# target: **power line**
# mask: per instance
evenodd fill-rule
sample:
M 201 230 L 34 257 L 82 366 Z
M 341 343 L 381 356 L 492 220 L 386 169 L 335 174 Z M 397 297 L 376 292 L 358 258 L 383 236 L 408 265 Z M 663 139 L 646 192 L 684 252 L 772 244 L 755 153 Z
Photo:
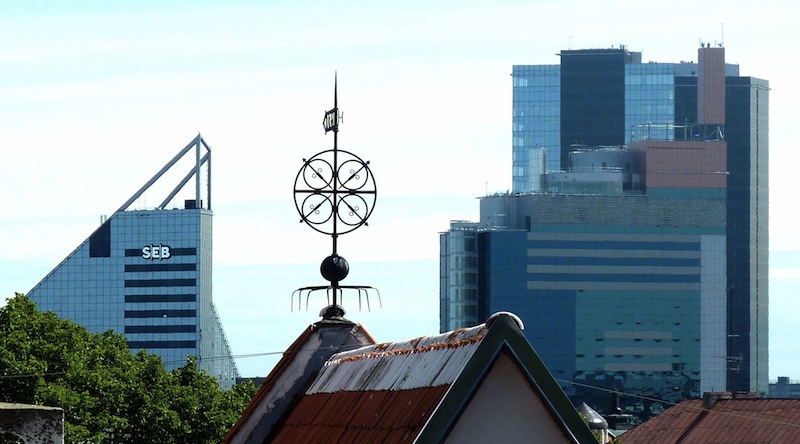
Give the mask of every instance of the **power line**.
M 556 378 L 554 378 L 557 382 L 570 384 L 582 387 L 610 393 L 616 393 L 623 396 L 662 403 L 671 406 L 677 406 L 679 403 L 664 400 L 647 396 L 630 393 L 608 388 Z M 751 416 L 733 412 L 725 412 L 717 411 L 703 407 L 698 408 L 692 407 L 686 408 L 706 413 L 723 415 L 750 420 L 762 421 L 776 424 L 787 425 L 794 427 L 800 428 L 800 424 L 796 423 L 764 418 L 765 413 L 759 411 L 758 416 Z M 771 398 L 759 398 L 767 400 Z M 693 400 L 698 398 L 689 398 Z
M 258 357 L 324 350 L 357 348 L 361 345 L 349 345 L 300 349 L 293 351 L 280 351 L 253 353 L 228 356 L 218 356 L 202 359 L 203 361 L 234 358 L 232 359 L 244 359 Z M 610 393 L 616 393 L 623 396 L 655 402 L 657 402 L 671 406 L 677 406 L 679 403 L 668 401 L 657 398 L 631 393 L 594 385 L 553 377 L 557 382 Z M 751 416 L 739 413 L 731 412 L 723 412 L 705 408 L 687 407 L 691 409 L 710 414 L 715 414 L 722 415 L 754 421 L 760 421 L 775 424 L 790 426 L 800 428 L 800 424 L 796 423 L 773 419 L 765 418 L 765 413 L 760 412 L 757 416 Z M 67 372 L 51 372 L 39 374 L 0 375 L 0 379 L 53 376 L 63 375 Z M 165 361 L 172 363 L 178 361 Z M 201 362 L 199 358 L 196 362 Z
M 195 359 L 196 363 L 221 360 L 226 360 L 231 358 L 236 359 L 242 359 L 267 356 L 289 354 L 303 352 L 310 352 L 322 350 L 331 350 L 335 349 L 344 350 L 357 348 L 361 345 L 344 345 L 340 346 L 333 346 L 314 348 L 299 349 L 294 351 L 282 351 L 266 352 L 232 355 L 221 355 Z M 35 373 L 8 375 L 0 375 L 0 379 L 24 378 L 35 377 L 55 376 L 66 375 L 66 371 L 56 372 Z M 163 360 L 161 364 L 168 365 L 178 365 L 188 363 L 189 359 L 181 360 Z

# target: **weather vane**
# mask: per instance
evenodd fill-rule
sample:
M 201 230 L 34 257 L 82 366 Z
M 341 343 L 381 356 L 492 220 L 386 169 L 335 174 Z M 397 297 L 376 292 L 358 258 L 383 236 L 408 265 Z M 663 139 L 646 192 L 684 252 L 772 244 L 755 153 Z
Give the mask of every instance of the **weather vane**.
M 337 238 L 366 224 L 375 206 L 377 194 L 376 184 L 368 163 L 353 153 L 338 149 L 338 132 L 342 116 L 338 107 L 338 76 L 335 76 L 334 108 L 325 112 L 323 123 L 326 134 L 332 131 L 334 135 L 333 149 L 320 152 L 309 159 L 304 159 L 294 184 L 294 199 L 300 220 L 318 232 L 331 236 L 332 242 L 332 254 L 323 260 L 319 270 L 324 278 L 329 281 L 330 285 L 302 287 L 293 293 L 298 295 L 298 308 L 302 306 L 302 294 L 306 291 L 306 308 L 311 292 L 326 291 L 330 305 L 320 313 L 325 318 L 343 317 L 345 313 L 339 303 L 344 289 L 357 290 L 360 309 L 363 294 L 369 310 L 369 290 L 375 290 L 380 300 L 380 294 L 374 287 L 357 285 L 339 285 L 349 273 L 349 264 L 337 251 Z

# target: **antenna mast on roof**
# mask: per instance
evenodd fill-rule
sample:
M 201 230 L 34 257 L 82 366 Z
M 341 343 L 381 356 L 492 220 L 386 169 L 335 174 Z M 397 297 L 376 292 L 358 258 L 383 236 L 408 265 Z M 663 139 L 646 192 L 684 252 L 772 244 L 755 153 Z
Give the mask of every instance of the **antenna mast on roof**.
M 342 115 L 338 108 L 338 76 L 335 75 L 334 108 L 325 112 L 323 123 L 326 134 L 332 130 L 334 134 L 333 149 L 320 152 L 307 160 L 303 158 L 303 165 L 297 175 L 294 186 L 294 201 L 301 220 L 315 230 L 332 237 L 332 254 L 322 261 L 320 272 L 330 285 L 305 287 L 295 290 L 293 294 L 298 294 L 298 308 L 302 305 L 302 294 L 306 291 L 306 308 L 312 292 L 325 290 L 332 303 L 322 311 L 321 316 L 326 319 L 343 317 L 345 312 L 339 304 L 343 289 L 357 290 L 360 304 L 363 292 L 369 309 L 369 290 L 378 290 L 369 286 L 344 286 L 339 283 L 349 274 L 349 264 L 337 251 L 338 237 L 365 225 L 375 206 L 377 193 L 375 181 L 368 162 L 347 151 L 338 149 L 338 133 Z

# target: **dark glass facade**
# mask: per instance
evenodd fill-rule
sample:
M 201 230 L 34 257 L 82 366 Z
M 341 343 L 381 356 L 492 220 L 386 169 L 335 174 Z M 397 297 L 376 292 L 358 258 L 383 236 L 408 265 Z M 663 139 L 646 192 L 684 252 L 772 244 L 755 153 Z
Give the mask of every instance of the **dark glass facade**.
M 632 54 L 623 49 L 615 50 L 578 50 L 561 52 L 561 154 L 561 165 L 568 165 L 570 147 L 577 145 L 596 145 L 617 146 L 625 144 L 625 63 L 632 60 Z
M 768 145 L 768 125 L 769 87 L 767 81 L 746 77 L 727 77 L 726 82 L 726 115 L 725 136 L 728 143 L 728 256 L 727 260 L 728 272 L 730 348 L 731 365 L 729 375 L 732 391 L 751 390 L 752 386 L 766 387 L 768 383 L 767 367 L 768 361 Z
M 440 330 L 445 331 L 482 322 L 494 311 L 513 311 L 526 322 L 526 335 L 569 395 L 605 409 L 608 394 L 587 387 L 605 387 L 672 402 L 711 391 L 731 390 L 766 393 L 768 386 L 767 336 L 768 314 L 768 82 L 739 76 L 737 65 L 725 65 L 722 48 L 700 48 L 698 60 L 714 60 L 715 69 L 703 71 L 697 63 L 641 63 L 641 54 L 620 49 L 561 51 L 561 65 L 518 65 L 513 67 L 513 192 L 482 198 L 480 222 L 459 222 L 441 235 L 442 263 L 464 253 L 451 249 L 447 239 L 455 235 L 477 239 L 477 309 L 474 316 L 456 316 L 442 308 Z M 453 268 L 441 267 L 440 306 L 452 307 Z M 698 83 L 725 82 L 725 98 L 716 92 L 701 99 L 707 114 L 701 115 Z M 645 416 L 667 405 L 630 399 L 625 408 Z M 724 104 L 725 123 L 715 113 L 717 104 Z M 597 147 L 574 152 L 575 144 Z
M 589 196 L 540 193 L 536 194 L 491 196 L 481 199 L 481 221 L 472 228 L 477 239 L 479 308 L 475 319 L 452 319 L 442 329 L 476 324 L 496 311 L 511 311 L 523 318 L 527 337 L 569 396 L 604 409 L 608 400 L 608 392 L 595 390 L 599 387 L 674 402 L 725 386 L 726 366 L 726 284 L 725 197 L 707 197 Z M 644 417 L 667 405 L 630 397 L 622 399 L 623 407 Z M 497 228 L 500 218 L 508 224 Z
M 766 80 L 728 75 L 726 79 L 725 138 L 728 147 L 727 154 L 728 183 L 727 188 L 727 249 L 728 285 L 729 366 L 728 379 L 730 391 L 753 391 L 753 387 L 765 387 L 768 383 L 768 323 L 768 160 L 769 84 Z M 675 79 L 676 103 L 675 110 L 676 122 L 697 122 L 697 77 L 683 76 Z

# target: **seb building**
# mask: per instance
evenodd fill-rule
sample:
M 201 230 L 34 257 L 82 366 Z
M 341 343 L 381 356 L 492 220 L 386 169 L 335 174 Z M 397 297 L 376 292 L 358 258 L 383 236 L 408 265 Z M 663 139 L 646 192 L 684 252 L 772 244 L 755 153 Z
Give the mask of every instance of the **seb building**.
M 238 374 L 224 332 L 212 300 L 212 212 L 210 208 L 210 149 L 199 135 L 146 184 L 27 294 L 42 311 L 54 311 L 61 317 L 83 325 L 93 332 L 114 331 L 124 334 L 133 353 L 143 349 L 161 356 L 168 370 L 185 365 L 189 355 L 195 356 L 199 367 L 217 378 L 223 388 L 232 387 Z M 188 174 L 178 177 L 178 186 L 168 193 L 160 206 L 151 209 L 135 210 L 128 209 L 168 176 L 170 171 L 186 163 L 186 158 L 191 159 Z M 175 206 L 176 197 L 188 190 L 193 198 L 182 200 L 180 207 Z

